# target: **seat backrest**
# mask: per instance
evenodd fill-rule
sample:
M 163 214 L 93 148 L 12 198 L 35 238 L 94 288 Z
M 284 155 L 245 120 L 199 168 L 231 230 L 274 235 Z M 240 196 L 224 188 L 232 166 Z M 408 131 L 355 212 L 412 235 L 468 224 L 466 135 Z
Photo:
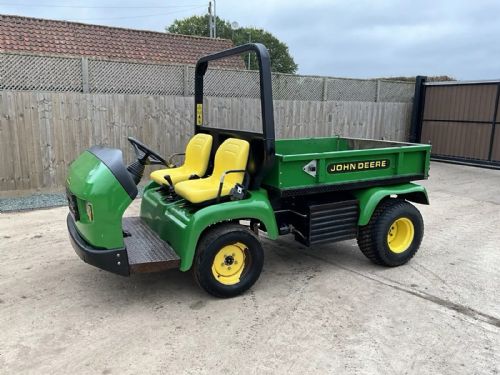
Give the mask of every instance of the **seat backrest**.
M 198 133 L 191 138 L 186 147 L 185 156 L 184 166 L 190 169 L 196 174 L 201 177 L 205 174 L 207 167 L 209 162 L 213 139 L 211 135 L 207 134 Z
M 218 148 L 215 156 L 214 165 L 212 176 L 215 178 L 220 179 L 224 172 L 231 170 L 246 170 L 250 146 L 248 141 L 234 138 L 228 138 Z M 238 183 L 242 183 L 244 178 L 244 173 L 230 173 L 224 178 L 225 183 L 229 183 L 231 185 Z

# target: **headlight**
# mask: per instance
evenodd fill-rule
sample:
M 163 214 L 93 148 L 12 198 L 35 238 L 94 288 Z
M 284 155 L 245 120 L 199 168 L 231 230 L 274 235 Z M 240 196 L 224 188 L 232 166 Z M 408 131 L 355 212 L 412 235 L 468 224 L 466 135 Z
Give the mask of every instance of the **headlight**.
M 92 204 L 90 202 L 86 202 L 86 204 L 85 204 L 87 216 L 89 221 L 93 221 L 93 219 L 94 217 Z

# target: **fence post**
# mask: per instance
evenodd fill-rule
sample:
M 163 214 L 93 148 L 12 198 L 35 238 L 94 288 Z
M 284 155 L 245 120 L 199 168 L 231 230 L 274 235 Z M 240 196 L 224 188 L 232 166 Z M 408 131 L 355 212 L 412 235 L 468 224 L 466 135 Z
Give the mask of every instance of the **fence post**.
M 279 100 L 284 100 L 282 86 L 279 73 L 272 73 L 272 87 L 273 95 L 274 99 Z
M 497 86 L 496 98 L 493 116 L 492 121 L 492 126 L 490 138 L 490 142 L 488 156 L 488 161 L 492 161 L 494 144 L 495 142 L 495 137 L 497 125 L 497 120 L 500 102 L 500 82 Z
M 379 102 L 380 100 L 380 80 L 376 80 L 376 93 L 375 102 Z
M 185 65 L 183 71 L 183 96 L 187 97 L 191 93 L 187 92 L 189 91 L 189 66 L 187 65 Z
M 415 91 L 413 101 L 411 120 L 410 133 L 410 142 L 421 142 L 422 120 L 422 116 L 424 107 L 425 95 L 425 88 L 426 76 L 417 76 L 415 84 Z
M 82 92 L 85 93 L 89 93 L 89 77 L 88 62 L 88 58 L 86 57 L 82 57 L 81 60 L 81 68 L 82 88 Z
M 328 99 L 328 78 L 326 77 L 323 78 L 323 83 L 322 88 L 323 86 L 322 97 L 322 101 L 327 101 Z

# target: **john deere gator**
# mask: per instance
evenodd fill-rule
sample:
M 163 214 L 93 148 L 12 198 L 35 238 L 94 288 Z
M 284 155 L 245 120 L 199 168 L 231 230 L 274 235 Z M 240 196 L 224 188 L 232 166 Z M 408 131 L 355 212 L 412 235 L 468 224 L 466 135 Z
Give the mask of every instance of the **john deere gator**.
M 197 283 L 210 294 L 219 297 L 235 296 L 250 288 L 258 279 L 264 263 L 264 251 L 259 235 L 274 240 L 288 234 L 313 251 L 316 245 L 352 239 L 356 239 L 363 254 L 375 264 L 392 267 L 404 264 L 415 255 L 422 241 L 424 226 L 421 215 L 412 203 L 429 204 L 425 188 L 411 181 L 428 178 L 430 145 L 338 137 L 275 140 L 270 64 L 268 50 L 262 44 L 248 44 L 203 57 L 197 62 L 195 74 L 194 116 L 193 135 L 185 147 L 182 164 L 176 165 L 174 159 L 181 159 L 178 153 L 167 159 L 133 137 L 128 139 L 135 151 L 136 161 L 125 167 L 120 149 L 94 146 L 82 153 L 70 166 L 67 181 L 67 194 L 70 212 L 67 218 L 67 225 L 72 245 L 81 259 L 94 266 L 124 276 L 144 272 L 158 272 L 173 268 L 192 272 Z M 204 76 L 211 61 L 254 51 L 259 62 L 262 131 L 254 132 L 205 126 L 203 114 Z M 162 165 L 160 169 L 152 171 L 142 197 L 139 217 L 123 217 L 124 212 L 138 194 L 138 186 L 148 165 Z

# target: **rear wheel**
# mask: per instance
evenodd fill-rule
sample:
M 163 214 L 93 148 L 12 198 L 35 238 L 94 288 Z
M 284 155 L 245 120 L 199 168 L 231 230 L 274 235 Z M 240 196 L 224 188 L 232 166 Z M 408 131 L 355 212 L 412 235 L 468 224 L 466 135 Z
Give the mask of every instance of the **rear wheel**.
M 193 265 L 193 273 L 196 281 L 207 292 L 217 297 L 231 297 L 241 294 L 251 287 L 257 280 L 262 270 L 264 257 L 262 246 L 255 234 L 242 225 L 236 224 L 220 224 L 203 235 L 199 242 Z
M 418 250 L 422 240 L 424 231 L 423 219 L 419 211 L 412 204 L 400 199 L 388 199 L 379 204 L 367 225 L 360 227 L 357 240 L 360 248 L 364 255 L 374 263 L 386 266 L 399 266 L 409 261 L 415 254 Z

